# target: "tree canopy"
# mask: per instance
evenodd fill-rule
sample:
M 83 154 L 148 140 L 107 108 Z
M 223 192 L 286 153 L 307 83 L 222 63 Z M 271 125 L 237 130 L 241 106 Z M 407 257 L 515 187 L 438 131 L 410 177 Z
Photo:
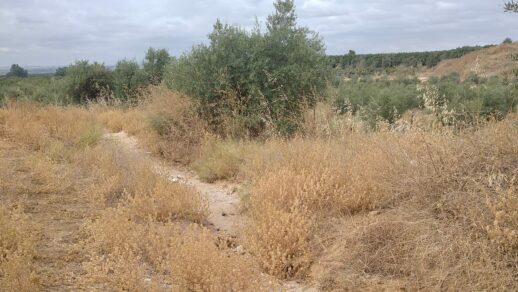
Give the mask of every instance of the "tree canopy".
M 115 97 L 120 99 L 124 101 L 131 101 L 135 99 L 143 88 L 148 85 L 149 81 L 145 73 L 139 66 L 137 62 L 133 60 L 128 60 L 124 59 L 117 62 L 116 68 L 113 72 L 114 80 L 114 93 Z
M 17 64 L 12 64 L 9 71 L 6 75 L 6 76 L 11 77 L 19 77 L 23 78 L 28 77 L 28 71 Z
M 162 80 L 164 74 L 165 68 L 171 61 L 171 57 L 166 49 L 159 49 L 149 48 L 146 54 L 143 64 L 144 71 L 147 73 L 150 83 L 156 85 L 161 84 Z
M 189 95 L 200 101 L 200 114 L 216 127 L 229 122 L 245 130 L 248 135 L 255 136 L 268 129 L 274 129 L 284 134 L 293 133 L 301 119 L 302 106 L 314 104 L 317 96 L 323 92 L 326 84 L 327 68 L 325 58 L 325 47 L 319 36 L 308 29 L 297 25 L 294 3 L 290 0 L 279 1 L 274 2 L 275 12 L 267 17 L 266 31 L 262 32 L 258 24 L 251 32 L 237 26 L 222 24 L 218 19 L 209 37 L 210 45 L 199 45 L 194 47 L 190 53 L 184 55 L 174 62 L 168 71 L 166 83 L 169 87 Z
M 504 10 L 507 12 L 511 12 L 518 13 L 518 3 L 514 1 L 512 1 L 504 3 Z
M 71 65 L 67 68 L 65 77 L 67 82 L 67 92 L 74 102 L 79 103 L 84 103 L 93 100 L 102 96 L 109 96 L 113 87 L 113 77 L 111 72 L 102 64 L 96 62 L 92 63 L 85 60 L 81 61 L 77 61 L 75 64 Z

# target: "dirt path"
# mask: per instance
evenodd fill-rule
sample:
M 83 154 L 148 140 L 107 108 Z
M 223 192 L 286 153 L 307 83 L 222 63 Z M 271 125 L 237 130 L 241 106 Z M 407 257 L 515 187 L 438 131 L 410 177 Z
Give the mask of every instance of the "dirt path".
M 203 182 L 193 173 L 189 171 L 165 165 L 164 163 L 150 154 L 140 147 L 136 138 L 128 135 L 124 132 L 105 134 L 105 139 L 114 141 L 122 150 L 136 158 L 151 161 L 157 172 L 172 181 L 179 182 L 194 186 L 198 190 L 208 199 L 210 214 L 208 220 L 214 231 L 224 235 L 238 237 L 239 226 L 246 220 L 246 216 L 239 211 L 240 198 L 235 192 L 237 185 L 218 183 L 207 183 Z M 318 289 L 293 281 L 281 282 L 282 291 L 298 291 L 311 292 L 318 291 Z
M 215 231 L 232 236 L 236 236 L 239 225 L 243 223 L 244 217 L 239 211 L 240 200 L 238 196 L 235 192 L 235 186 L 230 184 L 225 184 L 217 183 L 211 184 L 203 182 L 193 173 L 182 169 L 167 166 L 161 161 L 153 157 L 139 146 L 136 138 L 128 135 L 123 131 L 118 133 L 113 133 L 105 134 L 105 138 L 113 141 L 119 145 L 126 153 L 134 157 L 150 161 L 157 172 L 172 181 L 178 182 L 193 186 L 207 198 L 209 205 L 210 214 L 208 220 Z

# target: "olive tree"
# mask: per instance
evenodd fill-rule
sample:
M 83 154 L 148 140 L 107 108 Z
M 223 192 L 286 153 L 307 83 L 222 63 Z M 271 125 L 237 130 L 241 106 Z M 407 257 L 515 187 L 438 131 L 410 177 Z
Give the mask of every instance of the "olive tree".
M 128 60 L 124 59 L 117 62 L 116 67 L 113 73 L 114 81 L 114 93 L 115 97 L 123 101 L 132 101 L 139 96 L 138 95 L 144 87 L 148 85 L 148 80 L 146 75 L 137 62 L 133 60 Z
M 160 84 L 162 81 L 164 73 L 166 67 L 171 61 L 171 57 L 168 52 L 164 49 L 159 49 L 149 48 L 144 59 L 143 66 L 144 70 L 148 76 L 150 83 L 156 85 Z
M 78 61 L 74 64 L 67 67 L 65 75 L 67 86 L 67 90 L 69 97 L 71 97 L 74 102 L 79 103 L 84 103 L 95 99 L 102 96 L 109 96 L 113 87 L 113 79 L 112 72 L 107 69 L 104 65 L 96 62 L 92 63 L 85 60 L 81 61 Z
M 265 32 L 261 31 L 259 23 L 251 32 L 234 25 L 222 24 L 218 19 L 209 38 L 209 45 L 197 45 L 187 54 L 172 62 L 167 71 L 165 83 L 171 88 L 184 93 L 198 100 L 200 105 L 199 112 L 216 131 L 228 127 L 229 122 L 242 128 L 247 135 L 258 136 L 268 129 L 273 129 L 283 134 L 292 134 L 301 123 L 303 107 L 314 105 L 317 97 L 322 93 L 325 87 L 328 70 L 325 59 L 325 49 L 321 38 L 307 28 L 298 26 L 293 0 L 279 0 L 274 3 L 275 11 L 267 19 Z

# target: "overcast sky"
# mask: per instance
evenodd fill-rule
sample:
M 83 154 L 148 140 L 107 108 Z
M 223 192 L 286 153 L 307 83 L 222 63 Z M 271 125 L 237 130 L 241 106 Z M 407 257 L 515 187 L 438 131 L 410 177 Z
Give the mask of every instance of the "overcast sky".
M 262 22 L 273 9 L 272 0 L 47 0 L 0 0 L 0 67 L 16 63 L 25 66 L 66 65 L 78 59 L 96 60 L 110 65 L 123 58 L 141 60 L 147 47 L 167 48 L 174 56 L 189 50 L 193 44 L 204 42 L 216 19 L 220 18 L 224 22 L 250 27 L 254 24 L 256 15 Z M 437 50 L 467 45 L 500 43 L 506 36 L 518 40 L 518 14 L 504 13 L 502 7 L 504 0 L 295 0 L 299 23 L 319 32 L 324 39 L 329 54 L 341 54 L 353 49 L 360 53 Z

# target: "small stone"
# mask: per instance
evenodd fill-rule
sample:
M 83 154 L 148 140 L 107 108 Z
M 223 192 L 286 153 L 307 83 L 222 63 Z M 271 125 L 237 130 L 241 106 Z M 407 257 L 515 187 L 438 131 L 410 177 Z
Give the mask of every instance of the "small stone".
M 235 247 L 234 251 L 239 254 L 244 254 L 244 252 L 245 254 L 244 249 L 242 245 L 237 245 L 239 246 Z
M 375 210 L 377 211 L 373 211 L 369 212 L 369 214 L 367 215 L 372 216 L 376 216 L 380 214 L 382 212 Z

